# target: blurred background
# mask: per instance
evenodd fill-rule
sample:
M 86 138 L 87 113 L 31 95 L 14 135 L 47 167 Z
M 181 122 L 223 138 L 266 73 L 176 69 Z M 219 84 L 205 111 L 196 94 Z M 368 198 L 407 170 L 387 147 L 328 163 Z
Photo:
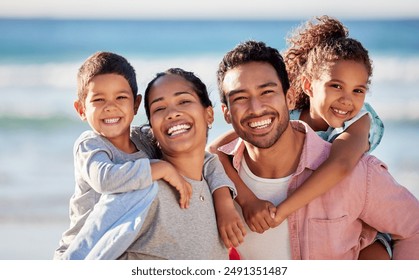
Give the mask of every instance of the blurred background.
M 192 2 L 187 0 L 168 1 L 156 0 L 151 2 L 126 0 L 112 1 L 88 0 L 57 1 L 51 0 L 33 0 L 9 1 L 1 0 L 0 9 L 0 259 L 51 259 L 63 231 L 69 226 L 68 201 L 74 190 L 72 149 L 74 141 L 88 126 L 79 119 L 72 105 L 76 97 L 76 73 L 82 62 L 93 53 L 100 50 L 116 52 L 127 58 L 136 68 L 140 93 L 156 73 L 171 67 L 180 67 L 196 73 L 208 85 L 216 110 L 216 121 L 210 133 L 210 140 L 230 128 L 224 121 L 221 114 L 215 75 L 218 64 L 224 54 L 240 42 L 251 39 L 263 41 L 281 51 L 285 49 L 285 38 L 290 31 L 304 21 L 325 14 L 338 18 L 349 28 L 350 36 L 359 40 L 369 50 L 374 63 L 372 86 L 367 98 L 385 123 L 384 139 L 373 153 L 388 164 L 390 171 L 396 179 L 419 197 L 419 151 L 416 147 L 419 139 L 419 2 L 412 0 L 386 1 L 308 1 L 296 0 L 287 2 L 272 0 L 245 1 L 237 0 L 226 1 L 218 0 Z M 138 125 L 147 121 L 142 109 L 133 123 Z

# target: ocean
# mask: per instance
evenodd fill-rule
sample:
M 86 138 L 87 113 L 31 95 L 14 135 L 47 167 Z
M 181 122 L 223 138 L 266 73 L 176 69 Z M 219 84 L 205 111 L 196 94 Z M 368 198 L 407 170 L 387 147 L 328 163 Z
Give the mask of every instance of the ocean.
M 116 52 L 126 57 L 133 65 L 137 72 L 140 92 L 144 90 L 147 83 L 156 73 L 171 67 L 180 67 L 196 73 L 209 87 L 216 111 L 216 120 L 209 136 L 210 140 L 230 128 L 224 121 L 221 114 L 215 75 L 218 63 L 224 54 L 240 42 L 251 39 L 263 41 L 281 51 L 285 49 L 285 37 L 300 21 L 180 21 L 32 20 L 0 19 L 0 234 L 0 260 L 51 259 L 62 233 L 68 226 L 68 201 L 74 189 L 72 149 L 75 138 L 88 127 L 77 116 L 72 104 L 76 97 L 76 72 L 81 63 L 91 54 L 100 50 Z M 367 20 L 359 21 L 343 20 L 344 24 L 349 28 L 351 36 L 361 41 L 369 51 L 374 63 L 374 71 L 371 88 L 367 98 L 385 123 L 384 139 L 373 153 L 387 164 L 395 179 L 419 197 L 419 113 L 419 20 Z M 142 124 L 147 120 L 142 109 L 133 123 Z

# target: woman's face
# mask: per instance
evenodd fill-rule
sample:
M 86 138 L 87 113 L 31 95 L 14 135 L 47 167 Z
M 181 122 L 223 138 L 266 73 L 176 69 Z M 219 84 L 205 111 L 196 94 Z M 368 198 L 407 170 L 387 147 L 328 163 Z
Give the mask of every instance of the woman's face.
M 181 153 L 188 153 L 196 150 L 203 151 L 206 145 L 208 125 L 213 122 L 213 111 L 212 107 L 204 108 L 197 94 L 193 89 L 192 84 L 180 76 L 168 74 L 157 79 L 149 92 L 150 122 L 154 136 L 159 144 L 162 151 L 165 156 L 175 156 Z

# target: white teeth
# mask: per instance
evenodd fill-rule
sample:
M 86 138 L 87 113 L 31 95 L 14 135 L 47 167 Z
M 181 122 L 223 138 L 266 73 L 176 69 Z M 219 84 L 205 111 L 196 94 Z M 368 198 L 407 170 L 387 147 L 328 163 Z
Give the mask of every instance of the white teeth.
M 121 119 L 119 118 L 113 118 L 109 119 L 104 119 L 104 122 L 107 124 L 111 124 L 116 123 Z
M 261 129 L 267 127 L 270 123 L 271 125 L 272 119 L 267 119 L 265 120 L 259 121 L 257 122 L 253 122 L 249 123 L 249 125 L 252 129 L 253 128 Z
M 337 112 L 336 113 L 344 115 L 348 114 L 348 111 L 344 111 L 333 108 L 333 111 Z
M 167 133 L 172 136 L 182 133 L 188 130 L 192 126 L 185 124 L 180 124 L 182 125 L 177 125 L 170 128 L 169 128 Z

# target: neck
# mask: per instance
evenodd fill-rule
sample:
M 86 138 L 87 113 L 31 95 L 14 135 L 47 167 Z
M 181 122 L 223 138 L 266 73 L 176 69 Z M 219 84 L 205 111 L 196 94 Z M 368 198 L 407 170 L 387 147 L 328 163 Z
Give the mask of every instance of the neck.
M 326 131 L 329 127 L 329 126 L 324 119 L 320 117 L 309 109 L 305 109 L 301 111 L 300 120 L 304 121 L 306 123 L 315 131 Z
M 168 154 L 163 155 L 163 159 L 171 163 L 177 170 L 180 174 L 191 179 L 198 181 L 202 180 L 203 164 L 204 164 L 205 150 L 201 150 L 203 151 L 199 151 L 187 153 L 179 153 L 172 155 L 166 155 Z
M 298 166 L 305 138 L 305 134 L 297 131 L 292 128 L 290 124 L 278 140 L 272 147 L 265 149 L 258 148 L 245 141 L 246 149 L 244 156 L 247 164 L 250 169 L 256 176 L 264 178 L 280 178 L 288 176 L 294 173 Z

